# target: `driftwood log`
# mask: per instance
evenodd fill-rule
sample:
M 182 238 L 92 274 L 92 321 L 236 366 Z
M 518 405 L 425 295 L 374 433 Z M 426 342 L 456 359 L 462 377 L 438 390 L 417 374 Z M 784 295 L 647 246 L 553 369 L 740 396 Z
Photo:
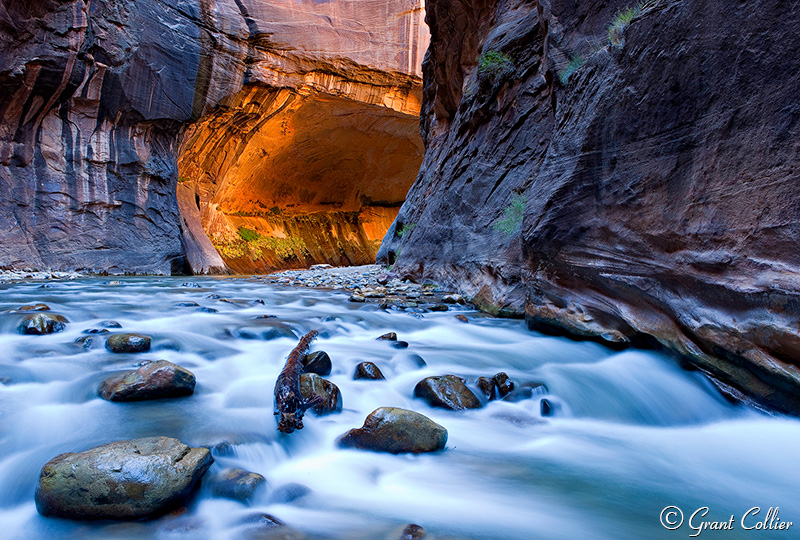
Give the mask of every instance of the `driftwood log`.
M 290 433 L 303 428 L 302 420 L 306 410 L 315 405 L 313 400 L 306 402 L 302 396 L 300 386 L 300 376 L 303 370 L 303 359 L 308 350 L 311 343 L 318 335 L 318 331 L 311 331 L 303 337 L 287 358 L 286 363 L 277 379 L 274 392 L 275 399 L 276 415 L 280 415 L 277 429 L 284 433 Z

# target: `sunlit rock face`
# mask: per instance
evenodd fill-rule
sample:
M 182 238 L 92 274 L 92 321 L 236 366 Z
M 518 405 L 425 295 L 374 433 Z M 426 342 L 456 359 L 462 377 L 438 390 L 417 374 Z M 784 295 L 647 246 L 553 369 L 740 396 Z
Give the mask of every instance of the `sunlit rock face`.
M 298 91 L 253 85 L 226 100 L 188 129 L 179 154 L 179 189 L 191 190 L 205 231 L 229 266 L 236 272 L 261 272 L 275 268 L 304 266 L 324 261 L 339 265 L 373 263 L 381 240 L 395 216 L 419 168 L 423 150 L 418 128 L 419 89 L 415 80 L 402 74 L 352 72 L 338 76 L 313 72 Z M 336 91 L 347 76 L 346 94 Z
M 214 170 L 233 175 L 220 178 L 192 173 L 191 182 L 177 190 L 179 148 L 195 148 L 203 131 L 234 109 L 251 118 L 261 104 L 248 105 L 248 96 L 292 101 L 298 114 L 304 110 L 298 101 L 337 97 L 344 105 L 327 109 L 334 113 L 358 103 L 367 114 L 363 123 L 347 120 L 361 133 L 370 133 L 370 123 L 382 118 L 411 125 L 420 100 L 420 62 L 427 43 L 422 5 L 414 1 L 337 1 L 188 0 L 171 3 L 147 0 L 8 2 L 0 10 L 0 266 L 166 273 L 185 270 L 216 272 L 227 270 L 201 229 L 207 221 L 204 210 L 219 187 L 250 166 L 225 162 Z M 419 143 L 410 135 L 396 133 L 397 144 L 411 150 L 409 162 L 419 162 Z M 279 125 L 246 128 L 255 136 L 266 140 L 268 131 L 282 133 Z M 395 148 L 388 140 L 373 144 L 373 156 Z M 359 212 L 372 201 L 366 198 L 357 209 L 341 200 L 343 211 Z M 398 159 L 393 153 L 384 169 L 393 170 Z M 388 172 L 387 183 L 398 181 L 399 173 Z M 365 224 L 365 235 L 381 236 Z M 237 148 L 256 153 L 240 140 Z M 236 223 L 219 228 L 230 232 Z M 245 186 L 237 179 L 230 186 Z
M 526 317 L 532 328 L 584 336 L 617 346 L 632 343 L 659 344 L 681 355 L 729 390 L 773 409 L 800 414 L 800 250 L 800 199 L 798 193 L 800 119 L 797 45 L 800 9 L 783 1 L 769 0 L 731 9 L 730 3 L 701 1 L 552 0 L 526 1 L 431 0 L 426 7 L 433 37 L 426 61 L 422 124 L 427 149 L 422 169 L 381 249 L 381 260 L 396 263 L 393 271 L 436 279 L 469 295 L 487 309 Z M 636 5 L 640 10 L 623 31 L 613 30 L 619 12 Z

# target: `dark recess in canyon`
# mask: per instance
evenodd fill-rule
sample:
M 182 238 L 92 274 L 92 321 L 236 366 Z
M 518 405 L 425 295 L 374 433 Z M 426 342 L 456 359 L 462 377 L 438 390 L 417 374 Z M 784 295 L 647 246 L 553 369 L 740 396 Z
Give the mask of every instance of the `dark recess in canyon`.
M 634 3 L 599 0 L 503 1 L 431 0 L 426 7 L 432 42 L 423 65 L 424 83 L 421 129 L 427 148 L 421 171 L 378 255 L 402 274 L 434 279 L 461 290 L 490 312 L 526 317 L 531 328 L 568 333 L 614 344 L 655 340 L 703 370 L 728 391 L 779 411 L 800 414 L 800 249 L 800 196 L 797 191 L 800 141 L 800 60 L 796 54 L 800 32 L 800 4 L 779 1 L 649 0 L 623 31 L 609 36 L 616 13 Z

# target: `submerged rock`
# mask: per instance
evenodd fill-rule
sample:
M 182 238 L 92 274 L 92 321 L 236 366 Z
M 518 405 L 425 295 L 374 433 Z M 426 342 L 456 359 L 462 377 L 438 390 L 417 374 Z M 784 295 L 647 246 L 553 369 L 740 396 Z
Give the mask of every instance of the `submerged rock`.
M 493 378 L 483 377 L 479 377 L 476 384 L 481 393 L 485 396 L 487 400 L 493 400 L 495 396 L 495 382 Z
M 426 533 L 425 529 L 421 526 L 416 524 L 408 524 L 403 530 L 400 536 L 399 535 L 399 540 L 421 540 L 426 537 Z
M 312 493 L 311 489 L 301 484 L 293 483 L 289 483 L 277 487 L 269 493 L 268 502 L 271 504 L 288 504 L 307 496 Z
M 226 468 L 218 473 L 211 481 L 211 485 L 212 493 L 216 496 L 240 501 L 247 502 L 253 498 L 258 491 L 266 486 L 266 480 L 262 475 L 239 468 Z
M 111 401 L 134 401 L 180 397 L 191 395 L 194 391 L 196 384 L 195 374 L 186 369 L 167 361 L 162 360 L 154 362 L 149 362 L 138 369 L 106 380 L 101 385 L 98 390 L 98 394 L 104 399 Z
M 145 352 L 149 350 L 151 345 L 151 337 L 142 334 L 132 333 L 122 333 L 109 336 L 106 343 L 106 348 L 112 352 L 117 353 L 132 353 Z
M 444 449 L 447 439 L 447 430 L 423 415 L 409 410 L 391 407 L 381 407 L 372 412 L 366 419 L 362 428 L 352 429 L 339 438 L 338 445 L 344 448 L 352 448 L 393 453 L 418 453 L 438 451 Z
M 20 307 L 16 310 L 22 312 L 29 311 L 49 311 L 50 307 L 43 303 L 37 303 L 30 305 L 24 305 Z
M 332 370 L 332 363 L 328 354 L 323 351 L 316 351 L 305 355 L 303 361 L 304 373 L 314 373 L 318 375 L 325 376 L 329 375 Z
M 354 380 L 384 380 L 385 378 L 380 369 L 373 362 L 362 362 L 357 365 L 353 376 Z
M 309 410 L 318 415 L 323 415 L 341 412 L 342 408 L 342 398 L 339 388 L 333 383 L 313 373 L 305 373 L 300 376 L 300 390 L 304 401 L 315 403 Z
M 500 372 L 494 375 L 493 380 L 496 386 L 499 398 L 503 398 L 511 393 L 515 389 L 515 384 L 509 378 L 507 374 L 503 372 Z
M 61 315 L 41 312 L 33 314 L 26 315 L 18 326 L 18 331 L 23 334 L 30 335 L 42 335 L 55 333 L 63 331 L 67 323 L 69 323 L 68 319 Z
M 100 326 L 104 328 L 122 328 L 122 326 L 119 322 L 112 320 L 104 320 L 97 324 Z
M 469 319 L 464 315 L 462 314 L 458 314 L 457 316 L 456 314 L 456 319 L 463 323 L 469 323 Z
M 547 399 L 542 399 L 540 405 L 541 415 L 545 417 L 553 416 L 555 412 L 556 412 L 558 408 L 556 404 Z
M 185 500 L 198 480 L 214 461 L 207 448 L 192 448 L 173 438 L 161 437 L 149 437 L 106 444 L 83 452 L 61 454 L 45 464 L 41 472 L 35 494 L 36 508 L 41 515 L 77 519 L 141 519 L 164 513 Z
M 463 379 L 454 375 L 426 377 L 416 385 L 414 391 L 414 396 L 426 400 L 430 406 L 456 410 L 480 408 L 482 404 L 474 394 L 467 387 Z

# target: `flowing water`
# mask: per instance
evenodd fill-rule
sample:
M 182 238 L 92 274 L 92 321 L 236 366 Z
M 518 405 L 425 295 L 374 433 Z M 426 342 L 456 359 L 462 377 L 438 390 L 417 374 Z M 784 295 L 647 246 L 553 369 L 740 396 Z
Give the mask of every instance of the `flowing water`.
M 634 350 L 615 352 L 595 344 L 544 336 L 526 330 L 522 321 L 498 320 L 467 312 L 471 323 L 458 322 L 452 312 L 419 315 L 381 310 L 375 305 L 349 303 L 343 293 L 268 285 L 257 279 L 194 278 L 200 288 L 184 287 L 185 278 L 124 278 L 118 285 L 99 278 L 64 282 L 3 285 L 0 289 L 0 311 L 42 301 L 71 321 L 64 332 L 46 336 L 18 335 L 19 314 L 0 313 L 0 419 L 0 538 L 243 538 L 261 514 L 271 514 L 311 538 L 396 539 L 404 523 L 419 523 L 435 539 L 688 539 L 688 524 L 673 532 L 659 525 L 662 508 L 677 505 L 688 517 L 696 508 L 709 507 L 705 520 L 726 521 L 735 516 L 733 531 L 702 531 L 701 538 L 800 538 L 799 466 L 800 420 L 773 417 L 727 402 L 701 374 L 684 370 L 658 352 Z M 110 441 L 157 435 L 173 436 L 190 445 L 212 447 L 215 461 L 210 473 L 232 465 L 265 475 L 270 487 L 249 505 L 213 497 L 207 485 L 201 487 L 185 513 L 134 523 L 86 523 L 39 517 L 32 498 L 41 465 L 61 452 L 84 450 Z M 324 417 L 306 416 L 305 429 L 288 436 L 276 432 L 272 393 L 275 380 L 297 338 L 313 328 L 322 333 L 311 349 L 328 351 L 335 367 L 329 379 L 342 389 L 344 412 Z M 399 456 L 336 448 L 335 439 L 382 405 L 418 410 L 449 430 L 448 446 L 443 453 Z M 412 397 L 414 385 L 425 376 L 454 373 L 470 381 L 505 370 L 517 383 L 545 382 L 556 415 L 543 418 L 540 413 L 541 392 L 518 402 L 493 401 L 482 409 L 460 412 L 435 409 Z M 188 398 L 132 403 L 110 403 L 95 396 L 102 378 L 152 359 L 165 359 L 192 370 L 199 380 L 195 394 Z M 73 341 L 108 318 L 118 321 L 125 330 L 154 336 L 150 353 L 118 356 L 105 350 L 102 334 L 88 350 Z M 780 520 L 799 523 L 786 531 L 743 530 L 740 519 L 753 506 L 763 510 L 744 524 L 751 527 L 772 507 L 780 507 Z M 387 381 L 352 381 L 355 365 L 367 359 L 381 367 Z M 400 351 L 374 338 L 392 330 L 411 347 Z M 422 356 L 428 365 L 420 368 L 409 355 Z

